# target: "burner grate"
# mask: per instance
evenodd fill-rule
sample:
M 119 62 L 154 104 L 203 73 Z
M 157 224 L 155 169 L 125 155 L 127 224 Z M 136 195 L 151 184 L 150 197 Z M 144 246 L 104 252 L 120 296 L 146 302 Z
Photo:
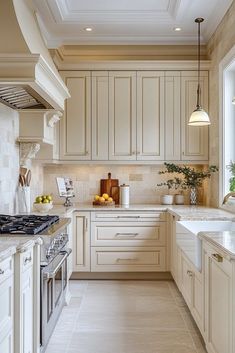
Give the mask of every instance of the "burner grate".
M 51 226 L 53 224 L 59 221 L 59 216 L 53 216 L 45 215 L 47 216 L 27 215 L 17 215 L 13 216 L 7 215 L 0 215 L 0 234 L 8 234 L 6 233 L 14 234 L 25 234 L 34 235 L 39 233 Z

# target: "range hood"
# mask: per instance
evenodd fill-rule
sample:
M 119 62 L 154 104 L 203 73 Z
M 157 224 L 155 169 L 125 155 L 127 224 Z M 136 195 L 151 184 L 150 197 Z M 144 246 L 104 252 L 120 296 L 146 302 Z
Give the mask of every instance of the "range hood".
M 37 22 L 36 15 L 34 11 L 32 0 L 0 0 L 0 30 L 1 34 L 0 39 L 0 102 L 5 104 L 14 109 L 54 109 L 64 111 L 64 100 L 70 97 L 68 90 L 61 78 L 57 70 L 42 38 Z

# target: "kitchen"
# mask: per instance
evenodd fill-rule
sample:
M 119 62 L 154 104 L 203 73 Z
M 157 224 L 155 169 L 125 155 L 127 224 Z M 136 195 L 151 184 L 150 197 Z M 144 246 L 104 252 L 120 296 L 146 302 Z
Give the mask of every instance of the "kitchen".
M 144 352 L 235 353 L 234 318 L 234 198 L 232 185 L 234 153 L 233 141 L 235 37 L 234 33 L 235 1 L 188 2 L 161 0 L 100 3 L 90 0 L 85 5 L 80 1 L 1 0 L 0 17 L 0 49 L 0 193 L 1 197 L 0 280 L 0 353 L 108 352 Z M 198 104 L 204 109 L 199 126 L 189 126 L 188 121 Z M 57 178 L 71 182 L 69 194 L 62 194 L 56 182 Z M 189 173 L 197 174 L 199 182 L 193 189 Z M 180 190 L 180 204 L 171 204 Z M 42 228 L 35 234 L 34 224 Z M 14 227 L 20 227 L 21 233 L 17 235 Z M 14 219 L 6 217 L 19 214 Z M 101 179 L 107 188 L 103 190 Z

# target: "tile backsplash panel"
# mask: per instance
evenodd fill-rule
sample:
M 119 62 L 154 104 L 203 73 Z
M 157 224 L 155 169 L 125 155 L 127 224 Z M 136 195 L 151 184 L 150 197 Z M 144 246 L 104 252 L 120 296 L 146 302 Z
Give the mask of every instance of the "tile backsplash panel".
M 141 203 L 160 204 L 160 196 L 166 192 L 166 187 L 157 187 L 157 185 L 169 177 L 166 175 L 159 175 L 159 171 L 164 169 L 163 165 L 150 166 L 150 165 L 97 165 L 56 165 L 54 166 L 44 166 L 44 193 L 53 195 L 54 202 L 60 204 L 64 202 L 64 199 L 59 197 L 56 182 L 56 177 L 70 177 L 73 181 L 76 195 L 72 202 L 87 203 L 91 203 L 95 194 L 99 194 L 100 190 L 100 179 L 106 179 L 108 176 L 108 172 L 112 172 L 112 178 L 119 179 L 119 185 L 124 183 L 130 185 L 130 203 L 135 204 Z M 202 204 L 203 196 L 202 191 L 199 192 L 199 200 Z M 188 203 L 188 196 L 186 200 Z
M 0 213 L 13 213 L 17 211 L 17 205 L 16 192 L 18 183 L 19 161 L 19 146 L 16 141 L 18 137 L 19 131 L 19 120 L 17 112 L 0 103 Z

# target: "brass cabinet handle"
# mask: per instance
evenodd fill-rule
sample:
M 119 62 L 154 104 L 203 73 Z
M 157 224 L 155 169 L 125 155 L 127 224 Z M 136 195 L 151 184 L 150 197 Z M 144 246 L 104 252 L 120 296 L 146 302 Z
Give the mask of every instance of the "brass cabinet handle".
M 28 258 L 27 256 L 24 260 L 24 265 L 25 265 L 30 262 L 31 262 L 32 258 L 30 255 Z
M 223 257 L 220 255 L 216 253 L 211 255 L 213 259 L 217 261 L 218 262 L 223 262 Z
M 193 272 L 189 270 L 188 269 L 187 274 L 189 277 L 193 277 Z
M 87 233 L 88 227 L 88 220 L 86 216 L 85 221 L 85 230 Z
M 0 269 L 0 275 L 2 275 L 6 272 L 4 270 Z

